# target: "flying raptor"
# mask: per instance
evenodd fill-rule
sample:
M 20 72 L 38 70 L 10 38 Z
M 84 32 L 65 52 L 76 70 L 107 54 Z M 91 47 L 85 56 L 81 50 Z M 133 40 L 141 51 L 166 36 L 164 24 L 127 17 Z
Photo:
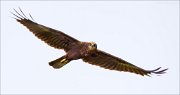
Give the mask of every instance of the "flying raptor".
M 49 65 L 56 69 L 63 67 L 65 65 L 71 61 L 79 59 L 81 59 L 85 62 L 102 67 L 106 69 L 114 70 L 119 71 L 129 72 L 141 75 L 143 76 L 146 75 L 148 76 L 153 73 L 156 74 L 164 74 L 167 69 L 160 70 L 161 67 L 158 68 L 154 70 L 146 70 L 132 64 L 118 57 L 112 55 L 101 50 L 97 49 L 97 44 L 94 42 L 83 42 L 76 39 L 62 32 L 45 26 L 37 23 L 34 21 L 31 15 L 28 16 L 32 19 L 30 19 L 26 16 L 20 8 L 19 7 L 19 12 L 14 9 L 14 12 L 16 13 L 10 12 L 14 15 L 16 20 L 27 28 L 37 37 L 49 45 L 55 48 L 59 49 L 63 49 L 66 53 L 65 55 L 53 61 L 49 62 Z

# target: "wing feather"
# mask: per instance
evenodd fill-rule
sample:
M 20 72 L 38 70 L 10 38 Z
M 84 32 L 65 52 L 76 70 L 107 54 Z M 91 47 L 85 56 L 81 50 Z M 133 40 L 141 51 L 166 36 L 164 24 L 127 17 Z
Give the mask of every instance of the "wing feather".
M 166 69 L 158 71 L 160 68 L 153 70 L 145 70 L 130 63 L 120 58 L 114 56 L 102 51 L 98 50 L 97 51 L 97 52 L 91 56 L 90 56 L 83 58 L 83 61 L 87 62 L 91 64 L 99 66 L 107 69 L 121 71 L 129 72 L 137 74 L 144 76 L 145 75 L 149 76 L 149 74 L 153 73 L 158 74 L 166 73 L 164 72 L 168 69 Z
M 15 10 L 15 12 L 18 14 L 11 13 L 18 18 L 15 19 L 20 23 L 22 24 L 27 28 L 37 37 L 49 45 L 55 48 L 60 49 L 64 49 L 66 52 L 71 49 L 72 45 L 73 44 L 78 43 L 80 42 L 76 39 L 60 31 L 44 26 L 32 21 L 33 20 L 28 19 L 22 11 L 20 8 L 20 10 L 22 14 L 22 15 Z

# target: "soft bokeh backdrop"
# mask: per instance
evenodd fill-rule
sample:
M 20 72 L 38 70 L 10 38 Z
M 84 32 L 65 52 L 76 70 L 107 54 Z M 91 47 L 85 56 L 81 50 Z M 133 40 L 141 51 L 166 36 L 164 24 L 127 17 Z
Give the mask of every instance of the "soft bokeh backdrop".
M 4 94 L 77 94 L 86 94 L 84 93 L 93 94 L 179 94 L 179 1 L 23 1 L 1 1 L 1 93 Z M 14 16 L 10 13 L 14 8 L 18 10 L 18 6 L 23 10 L 25 14 L 31 14 L 36 22 L 62 31 L 82 41 L 93 41 L 98 44 L 98 48 L 114 55 L 122 58 L 136 65 L 145 69 L 154 69 L 160 66 L 164 68 L 169 68 L 166 74 L 160 76 L 154 75 L 150 77 L 144 77 L 131 73 L 112 71 L 85 63 L 81 60 L 72 61 L 72 62 L 60 69 L 56 70 L 49 66 L 48 67 L 48 62 L 65 55 L 65 51 L 54 49 L 38 39 L 22 25 L 18 23 L 12 18 Z

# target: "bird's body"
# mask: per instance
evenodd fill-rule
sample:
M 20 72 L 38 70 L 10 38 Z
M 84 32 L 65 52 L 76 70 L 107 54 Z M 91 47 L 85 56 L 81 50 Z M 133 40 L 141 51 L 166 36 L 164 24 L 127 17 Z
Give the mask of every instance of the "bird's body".
M 82 42 L 60 31 L 44 26 L 32 21 L 33 19 L 31 20 L 27 18 L 24 14 L 20 8 L 21 14 L 15 10 L 14 10 L 17 14 L 12 13 L 13 15 L 17 17 L 18 18 L 15 18 L 17 21 L 25 26 L 37 37 L 49 45 L 55 48 L 59 49 L 63 49 L 66 53 L 65 55 L 53 61 L 49 62 L 49 65 L 56 69 L 62 67 L 68 63 L 73 60 L 81 59 L 85 62 L 102 67 L 108 69 L 112 70 L 129 72 L 138 74 L 142 75 L 142 76 L 151 74 L 152 73 L 159 74 L 163 74 L 168 69 L 158 70 L 161 68 L 158 68 L 154 70 L 145 70 L 130 63 L 118 57 L 117 57 L 105 52 L 98 49 L 97 48 L 97 44 L 93 42 Z M 32 18 L 31 14 L 30 17 Z
M 92 53 L 96 52 L 97 48 L 96 46 L 98 46 L 93 42 L 81 42 L 77 44 L 71 44 L 73 45 L 71 49 L 65 54 L 67 55 L 65 55 L 60 58 L 56 59 L 56 60 L 49 63 L 49 65 L 54 67 L 55 68 L 59 68 L 70 62 L 71 60 L 75 60 L 87 57 L 91 55 Z

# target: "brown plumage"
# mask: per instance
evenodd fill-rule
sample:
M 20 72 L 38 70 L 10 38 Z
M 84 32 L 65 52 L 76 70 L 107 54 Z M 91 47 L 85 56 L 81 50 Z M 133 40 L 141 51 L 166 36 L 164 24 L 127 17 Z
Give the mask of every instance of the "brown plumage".
M 33 21 L 33 19 L 31 16 L 32 20 L 31 20 L 25 16 L 21 9 L 20 8 L 20 13 L 15 10 L 16 14 L 12 13 L 12 14 L 17 17 L 15 18 L 18 22 L 22 24 L 26 27 L 37 37 L 49 45 L 55 48 L 60 49 L 64 49 L 66 53 L 67 54 L 53 61 L 49 62 L 49 65 L 55 68 L 60 68 L 68 63 L 73 60 L 81 59 L 85 62 L 102 67 L 107 69 L 121 71 L 129 72 L 142 75 L 142 76 L 152 74 L 150 73 L 160 74 L 164 74 L 167 69 L 160 70 L 160 67 L 154 70 L 145 70 L 130 63 L 122 59 L 107 53 L 103 51 L 97 49 L 97 47 L 96 43 L 92 42 L 82 42 L 60 31 L 41 25 Z

